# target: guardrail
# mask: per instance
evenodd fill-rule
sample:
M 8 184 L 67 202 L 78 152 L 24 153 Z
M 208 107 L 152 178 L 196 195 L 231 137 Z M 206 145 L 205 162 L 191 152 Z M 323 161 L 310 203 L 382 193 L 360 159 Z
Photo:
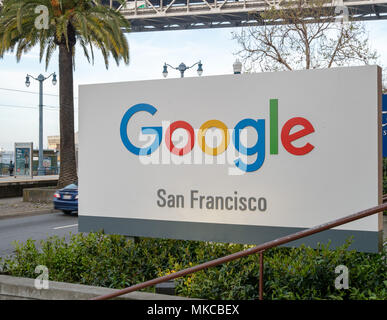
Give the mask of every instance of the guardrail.
M 104 300 L 109 299 L 128 293 L 140 290 L 164 282 L 188 275 L 196 272 L 241 258 L 253 254 L 259 254 L 260 266 L 259 293 L 259 299 L 263 301 L 263 267 L 264 251 L 317 233 L 345 224 L 357 220 L 382 212 L 383 210 L 387 210 L 387 203 L 382 204 L 333 221 L 283 237 L 265 243 L 246 250 L 229 255 L 207 262 L 164 276 L 154 279 L 117 291 L 113 293 L 100 296 L 90 299 L 93 300 Z M 387 193 L 383 197 L 383 202 L 387 200 Z
M 14 176 L 18 174 L 15 171 L 15 167 L 14 169 L 11 176 L 9 169 L 9 164 L 6 164 L 0 163 L 0 177 Z M 52 166 L 50 167 L 44 167 L 44 174 L 42 175 L 58 175 L 59 173 L 59 168 L 57 167 Z M 33 169 L 33 176 L 38 176 L 38 171 L 37 166 L 34 166 Z

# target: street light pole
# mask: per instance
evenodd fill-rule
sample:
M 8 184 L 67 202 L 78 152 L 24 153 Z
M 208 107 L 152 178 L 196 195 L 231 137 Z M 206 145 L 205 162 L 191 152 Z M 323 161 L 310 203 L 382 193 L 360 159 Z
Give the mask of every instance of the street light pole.
M 178 66 L 178 70 L 179 70 L 181 74 L 181 78 L 185 77 L 184 76 L 184 72 L 187 70 L 187 66 L 183 63 L 182 63 Z
M 199 61 L 192 65 L 188 67 L 182 62 L 178 67 L 174 67 L 166 63 L 164 64 L 162 73 L 165 78 L 167 77 L 168 73 L 167 67 L 169 66 L 170 67 L 173 69 L 180 71 L 181 78 L 185 77 L 184 76 L 184 73 L 186 70 L 191 68 L 195 66 L 195 65 L 199 65 L 198 66 L 197 72 L 200 77 L 203 73 L 202 64 L 200 60 Z
M 29 78 L 31 77 L 35 80 L 39 81 L 39 150 L 38 171 L 38 175 L 44 175 L 45 173 L 45 169 L 43 166 L 43 82 L 47 79 L 53 76 L 52 83 L 54 85 L 56 85 L 57 81 L 55 72 L 46 77 L 45 77 L 41 74 L 36 78 L 27 74 L 25 83 L 28 88 L 30 84 L 30 82 Z
M 39 156 L 38 171 L 38 175 L 44 175 L 43 160 L 43 81 L 45 81 L 40 78 L 44 77 L 40 74 L 38 78 L 39 84 Z

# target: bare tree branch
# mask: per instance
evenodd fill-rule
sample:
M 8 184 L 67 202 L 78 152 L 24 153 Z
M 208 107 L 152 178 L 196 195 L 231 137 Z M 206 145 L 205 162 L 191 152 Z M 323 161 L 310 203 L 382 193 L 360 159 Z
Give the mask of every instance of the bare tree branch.
M 281 9 L 269 8 L 258 18 L 265 23 L 261 26 L 243 28 L 239 33 L 233 33 L 233 37 L 241 47 L 237 54 L 242 60 L 247 71 L 270 71 L 304 69 L 327 68 L 340 66 L 376 63 L 378 56 L 369 46 L 368 37 L 363 23 L 350 21 L 345 23 L 337 22 L 331 0 L 297 0 L 289 2 L 282 2 Z

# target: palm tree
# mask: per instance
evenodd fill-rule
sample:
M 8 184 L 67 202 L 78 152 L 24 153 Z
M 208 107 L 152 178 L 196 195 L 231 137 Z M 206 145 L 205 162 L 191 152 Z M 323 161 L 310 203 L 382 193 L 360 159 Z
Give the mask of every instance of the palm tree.
M 36 46 L 40 46 L 40 62 L 45 59 L 46 70 L 52 55 L 59 47 L 59 61 L 60 147 L 61 167 L 58 184 L 59 188 L 78 180 L 77 176 L 75 156 L 74 129 L 73 77 L 75 48 L 77 42 L 82 49 L 89 63 L 94 61 L 94 48 L 99 49 L 103 56 L 106 68 L 108 68 L 109 56 L 113 57 L 118 65 L 122 59 L 127 65 L 129 61 L 129 50 L 127 40 L 124 33 L 129 31 L 129 22 L 117 11 L 101 4 L 100 0 L 4 0 L 0 14 L 0 58 L 8 51 L 15 52 L 18 63 L 23 53 L 26 53 Z M 37 6 L 42 6 L 49 14 L 43 17 L 44 11 L 36 12 Z M 43 18 L 47 19 L 45 24 Z

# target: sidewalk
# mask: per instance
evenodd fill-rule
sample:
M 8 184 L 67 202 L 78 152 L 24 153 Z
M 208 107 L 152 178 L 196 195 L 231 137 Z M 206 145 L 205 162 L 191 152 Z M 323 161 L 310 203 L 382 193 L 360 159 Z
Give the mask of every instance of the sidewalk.
M 41 203 L 23 202 L 23 197 L 16 197 L 12 198 L 8 198 L 0 199 L 0 219 L 15 217 L 29 216 L 34 215 L 52 213 L 57 211 L 53 207 L 53 203 Z

